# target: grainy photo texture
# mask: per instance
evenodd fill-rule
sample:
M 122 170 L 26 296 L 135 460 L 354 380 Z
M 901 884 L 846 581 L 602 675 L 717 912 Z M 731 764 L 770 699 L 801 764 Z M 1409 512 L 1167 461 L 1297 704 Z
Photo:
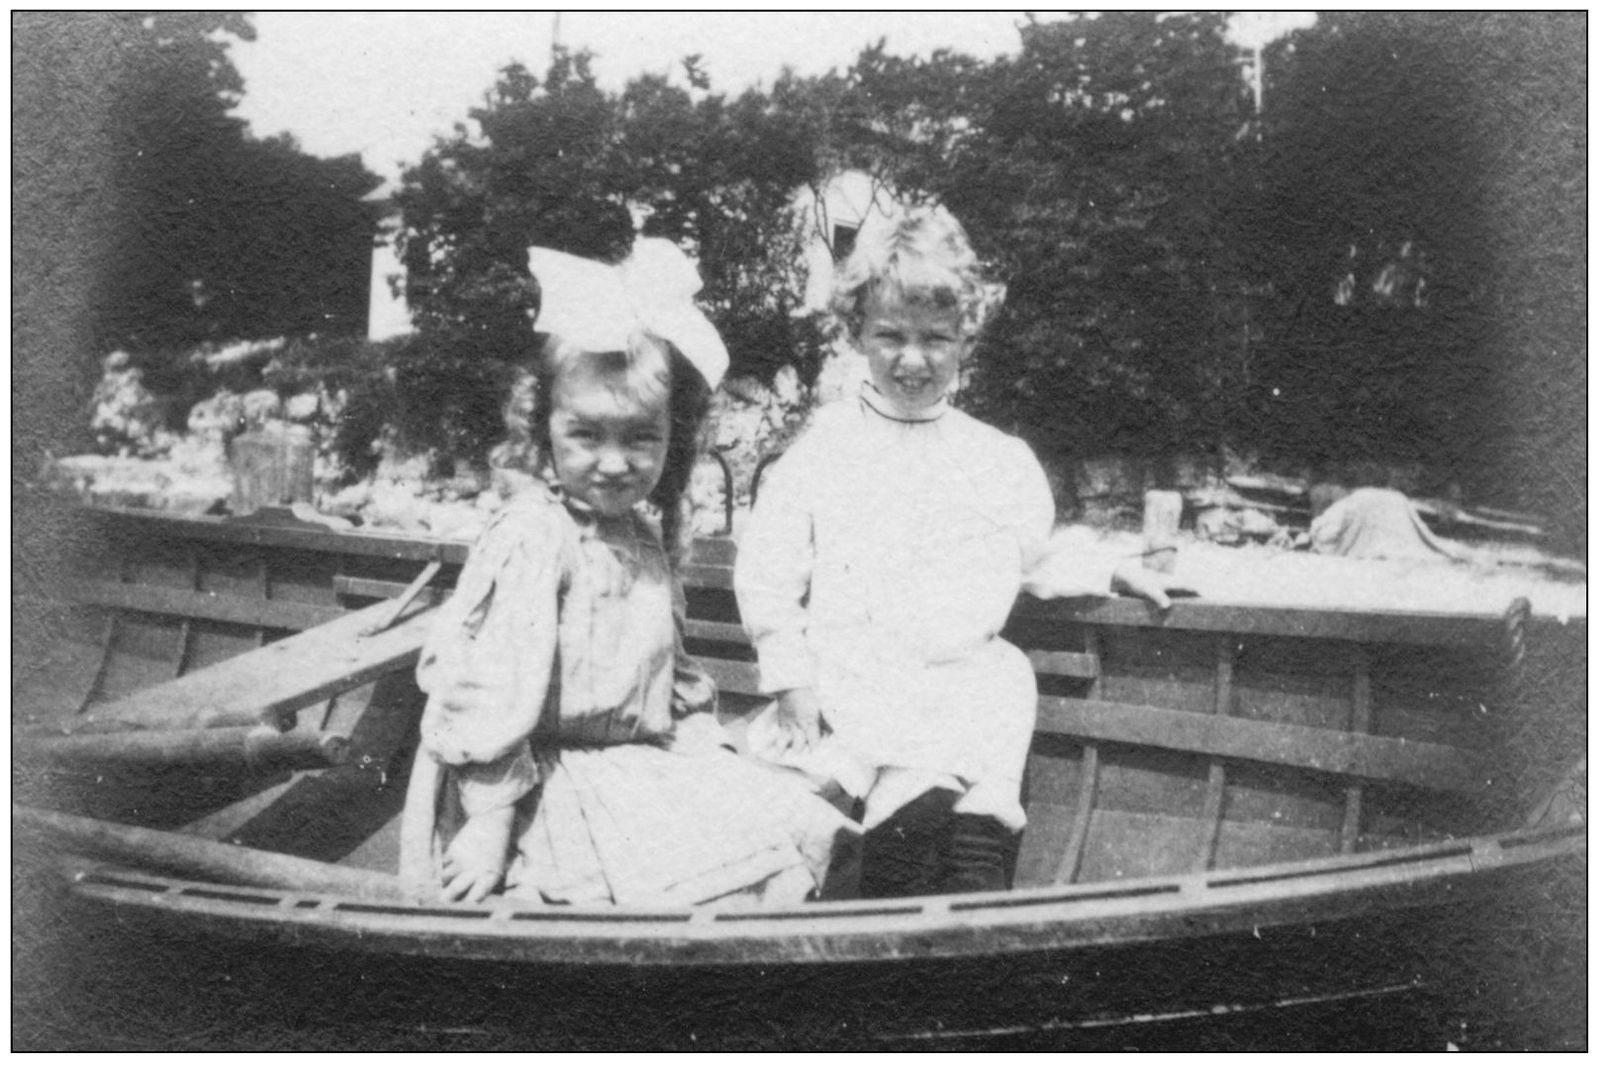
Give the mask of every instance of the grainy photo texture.
M 1582 13 L 564 14 L 12 13 L 12 1045 L 15 1051 L 1586 1050 L 1587 1044 L 1587 17 Z

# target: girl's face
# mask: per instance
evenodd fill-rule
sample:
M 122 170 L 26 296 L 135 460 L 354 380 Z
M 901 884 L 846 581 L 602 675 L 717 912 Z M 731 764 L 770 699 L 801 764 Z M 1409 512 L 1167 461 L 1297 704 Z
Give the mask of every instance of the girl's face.
M 590 368 L 575 365 L 562 372 L 554 383 L 548 429 L 554 467 L 560 485 L 574 498 L 605 517 L 619 517 L 648 496 L 660 479 L 669 447 L 671 421 L 668 397 L 662 392 L 658 401 L 647 401 L 635 395 L 624 380 L 606 381 Z
M 955 310 L 903 299 L 898 295 L 879 288 L 872 293 L 854 346 L 869 359 L 872 381 L 882 395 L 904 416 L 917 416 L 942 400 L 953 387 L 968 346 L 962 331 L 961 315 Z

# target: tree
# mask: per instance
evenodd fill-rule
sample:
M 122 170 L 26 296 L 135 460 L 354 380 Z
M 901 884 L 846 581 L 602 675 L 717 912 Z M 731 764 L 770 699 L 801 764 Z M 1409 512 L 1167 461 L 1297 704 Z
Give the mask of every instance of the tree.
M 106 15 L 120 58 L 113 75 L 114 101 L 108 120 L 116 201 L 104 272 L 98 288 L 97 336 L 102 350 L 120 345 L 142 351 L 310 330 L 363 331 L 367 311 L 368 263 L 375 218 L 362 198 L 381 182 L 353 157 L 326 161 L 306 156 L 290 138 L 255 141 L 233 112 L 244 86 L 228 55 L 229 39 L 252 40 L 256 34 L 244 13 L 160 13 Z
M 1304 453 L 1420 460 L 1493 497 L 1561 513 L 1584 512 L 1584 476 L 1573 460 L 1584 455 L 1585 366 L 1585 22 L 1582 16 L 1434 14 L 1330 14 L 1273 58 L 1263 172 L 1272 345 L 1260 370 L 1265 419 L 1278 439 Z
M 220 265 L 220 275 L 228 280 L 231 306 L 222 331 L 242 336 L 316 333 L 362 335 L 368 325 L 369 277 L 379 208 L 365 199 L 380 183 L 379 177 L 366 169 L 357 154 L 322 160 L 304 153 L 293 138 L 285 136 L 245 142 L 238 154 L 237 181 L 224 189 L 226 217 L 232 220 L 235 255 Z
M 795 314 L 803 284 L 794 274 L 792 198 L 816 173 L 811 129 L 779 99 L 754 90 L 733 98 L 683 88 L 660 77 L 640 77 L 616 95 L 598 87 L 587 55 L 558 48 L 541 80 L 518 63 L 505 68 L 481 107 L 470 112 L 475 131 L 461 124 L 406 172 L 395 200 L 401 211 L 400 251 L 408 271 L 411 314 L 447 380 L 462 370 L 463 456 L 480 458 L 479 444 L 496 432 L 500 369 L 532 353 L 541 294 L 527 270 L 527 248 L 540 245 L 610 263 L 627 257 L 636 233 L 669 238 L 697 259 L 704 286 L 699 299 L 730 347 L 733 374 L 770 374 L 789 362 L 812 366 L 820 340 L 810 324 Z
M 207 300 L 204 278 L 218 260 L 207 234 L 207 220 L 218 218 L 216 194 L 228 174 L 223 165 L 243 136 L 245 124 L 228 113 L 238 103 L 243 83 L 227 56 L 226 34 L 250 41 L 256 34 L 245 15 L 159 13 L 117 15 L 109 27 L 117 37 L 122 62 L 115 76 L 116 100 L 109 123 L 114 141 L 114 180 L 121 196 L 101 299 L 103 348 L 124 344 L 180 344 L 209 331 L 198 323 L 197 302 Z
M 992 214 L 1014 277 L 1004 315 L 1004 368 L 1019 365 L 1019 373 L 985 376 L 999 406 L 1012 406 L 1064 452 L 1158 452 L 1215 442 L 1230 367 L 1240 358 L 1242 338 L 1233 319 L 1241 279 L 1228 224 L 1238 192 L 1232 162 L 1238 113 L 1235 68 L 1220 37 L 1220 16 L 1104 13 L 1025 29 L 1023 53 L 1007 92 L 994 104 L 953 196 L 962 210 Z
M 800 311 L 790 203 L 798 188 L 855 167 L 907 197 L 940 199 L 958 216 L 1008 292 L 962 401 L 989 420 L 1027 436 L 1046 459 L 1103 454 L 1209 453 L 1226 444 L 1304 463 L 1356 458 L 1414 460 L 1459 474 L 1489 493 L 1515 471 L 1507 432 L 1583 445 L 1566 427 L 1582 424 L 1584 263 L 1584 19 L 1571 16 L 1329 15 L 1267 51 L 1266 108 L 1257 121 L 1220 13 L 1103 13 L 1025 25 L 1020 55 L 986 62 L 948 52 L 908 59 L 867 48 L 846 70 L 724 98 L 701 88 L 698 61 L 685 64 L 690 87 L 647 77 L 612 95 L 595 85 L 585 56 L 559 51 L 543 80 L 511 67 L 473 118 L 481 130 L 442 142 L 404 182 L 404 243 L 421 328 L 477 338 L 463 358 L 506 359 L 527 345 L 539 295 L 525 272 L 525 247 L 538 243 L 611 261 L 625 254 L 634 231 L 669 236 L 700 259 L 706 306 L 734 352 L 734 373 L 762 373 L 793 362 L 810 382 L 824 345 Z M 1539 416 L 1513 398 L 1528 391 L 1531 367 L 1553 397 Z M 1531 478 L 1560 495 L 1583 499 L 1583 480 Z
M 1105 13 L 1025 26 L 1020 56 L 987 64 L 943 51 L 927 60 L 898 59 L 872 48 L 849 70 L 832 114 L 832 138 L 847 162 L 870 170 L 909 196 L 936 196 L 959 216 L 979 250 L 1008 284 L 1006 305 L 981 347 L 980 366 L 966 398 L 981 413 L 1030 437 L 1044 454 L 1156 451 L 1214 443 L 1221 378 L 1212 368 L 1237 364 L 1243 335 L 1237 313 L 1239 265 L 1229 227 L 1237 191 L 1233 161 L 1238 120 L 1236 64 L 1220 36 L 1220 16 Z

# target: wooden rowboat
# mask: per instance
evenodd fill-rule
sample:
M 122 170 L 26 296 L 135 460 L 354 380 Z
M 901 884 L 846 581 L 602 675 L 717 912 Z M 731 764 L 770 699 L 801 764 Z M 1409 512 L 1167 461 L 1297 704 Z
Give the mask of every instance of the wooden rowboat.
M 1499 617 L 1332 611 L 1182 602 L 1166 616 L 1134 601 L 1022 602 L 1006 634 L 1030 652 L 1043 689 L 1014 888 L 1008 892 L 895 901 L 833 900 L 762 912 L 555 907 L 498 898 L 465 906 L 412 897 L 396 876 L 420 698 L 410 674 L 431 611 L 451 587 L 467 545 L 309 526 L 90 507 L 47 663 L 15 680 L 13 830 L 34 861 L 25 880 L 85 928 L 233 946 L 223 967 L 236 975 L 243 960 L 319 958 L 348 1017 L 384 1010 L 411 1020 L 470 1007 L 439 992 L 480 982 L 522 1002 L 610 975 L 656 1007 L 652 1029 L 610 1028 L 620 1044 L 677 1045 L 693 1016 L 667 1029 L 667 1002 L 747 995 L 740 1022 L 699 1023 L 740 1046 L 943 1039 L 985 1034 L 1097 1034 L 1206 1019 L 1221 1027 L 1268 1008 L 1331 1008 L 1358 1022 L 1379 998 L 1428 991 L 1438 980 L 1427 950 L 1518 885 L 1535 883 L 1584 858 L 1585 621 L 1530 618 L 1524 601 Z M 690 645 L 722 686 L 725 718 L 737 728 L 759 708 L 753 662 L 729 590 L 730 541 L 699 541 L 687 571 Z M 385 972 L 389 995 L 357 1002 L 351 990 Z M 813 992 L 748 1000 L 759 983 Z M 432 994 L 398 992 L 429 969 Z M 891 997 L 892 980 L 924 994 Z

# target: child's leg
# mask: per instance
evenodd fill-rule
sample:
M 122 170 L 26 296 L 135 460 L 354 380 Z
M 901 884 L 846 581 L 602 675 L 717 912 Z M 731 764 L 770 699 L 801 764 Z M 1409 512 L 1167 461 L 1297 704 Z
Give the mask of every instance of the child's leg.
M 1012 837 L 1011 831 L 993 816 L 953 813 L 950 819 L 949 829 L 940 862 L 940 883 L 938 891 L 942 893 L 956 893 L 1003 890 L 1009 887 L 1007 863 Z
M 866 801 L 865 824 L 869 826 L 862 840 L 861 895 L 868 898 L 887 898 L 927 894 L 936 891 L 941 858 L 952 806 L 961 794 L 956 788 L 944 787 L 957 779 L 931 772 L 888 767 L 881 769 Z
M 939 892 L 949 893 L 1002 890 L 1010 886 L 1009 858 L 1018 827 L 1024 827 L 1025 815 L 1019 800 L 1020 783 L 1016 780 L 988 779 L 973 784 L 956 803 L 942 855 Z
M 441 870 L 442 894 L 448 900 L 480 901 L 501 885 L 507 864 L 515 814 L 514 805 L 494 808 L 469 816 L 445 850 Z
M 865 833 L 862 843 L 861 895 L 866 898 L 889 898 L 927 894 L 934 891 L 944 834 L 957 793 L 937 787 L 908 803 L 879 825 Z

